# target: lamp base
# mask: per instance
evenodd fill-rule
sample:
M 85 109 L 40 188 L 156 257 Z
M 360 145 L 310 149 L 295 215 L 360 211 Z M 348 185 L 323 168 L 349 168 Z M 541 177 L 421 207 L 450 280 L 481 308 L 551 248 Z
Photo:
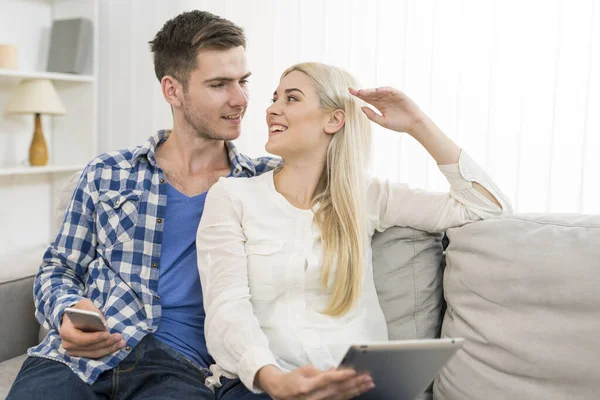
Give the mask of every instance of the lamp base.
M 40 114 L 35 114 L 35 127 L 34 134 L 29 150 L 29 164 L 32 166 L 43 166 L 47 165 L 48 161 L 48 151 L 45 139 L 43 133 Z

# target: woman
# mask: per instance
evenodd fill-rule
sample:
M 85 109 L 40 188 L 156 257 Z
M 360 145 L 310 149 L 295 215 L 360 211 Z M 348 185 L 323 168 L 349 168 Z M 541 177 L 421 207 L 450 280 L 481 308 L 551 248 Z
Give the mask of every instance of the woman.
M 205 328 L 208 348 L 218 364 L 216 376 L 239 377 L 244 386 L 228 380 L 227 398 L 269 398 L 262 391 L 275 398 L 347 399 L 373 388 L 372 380 L 353 371 L 335 369 L 350 344 L 388 340 L 386 326 L 373 283 L 370 240 L 376 229 L 382 231 L 391 226 L 408 226 L 427 231 L 440 231 L 472 221 L 511 212 L 509 202 L 476 164 L 455 144 L 403 93 L 391 88 L 355 91 L 356 83 L 350 75 L 339 69 L 318 63 L 303 63 L 285 70 L 266 115 L 269 128 L 267 151 L 282 157 L 284 166 L 274 171 L 250 179 L 221 179 L 209 192 L 197 236 L 198 264 L 203 285 L 206 314 Z M 407 132 L 422 144 L 435 160 L 451 185 L 450 193 L 430 193 L 365 177 L 365 171 L 370 150 L 370 120 L 393 131 Z M 362 105 L 364 100 L 376 107 L 381 115 Z

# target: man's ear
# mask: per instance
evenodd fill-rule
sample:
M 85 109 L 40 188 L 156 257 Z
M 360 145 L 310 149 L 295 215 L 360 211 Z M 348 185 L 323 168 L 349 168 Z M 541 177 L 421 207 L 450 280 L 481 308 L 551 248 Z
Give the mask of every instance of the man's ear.
M 163 95 L 166 101 L 173 107 L 178 107 L 182 105 L 181 99 L 183 96 L 183 86 L 174 77 L 167 75 L 162 78 L 161 83 L 161 87 Z
M 345 112 L 339 109 L 332 112 L 326 124 L 324 129 L 326 133 L 332 135 L 338 132 L 344 126 L 345 122 Z

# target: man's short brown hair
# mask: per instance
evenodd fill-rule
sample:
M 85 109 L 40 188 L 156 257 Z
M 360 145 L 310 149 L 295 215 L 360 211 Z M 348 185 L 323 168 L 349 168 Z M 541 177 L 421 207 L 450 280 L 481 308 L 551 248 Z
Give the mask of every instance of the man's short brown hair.
M 156 76 L 160 82 L 164 76 L 169 75 L 177 79 L 187 90 L 187 82 L 190 74 L 197 66 L 197 55 L 201 49 L 226 50 L 241 46 L 246 47 L 246 40 L 243 29 L 228 20 L 205 11 L 194 10 L 189 12 L 185 12 L 166 22 L 153 40 L 149 42 L 151 50 L 154 54 L 154 66 Z

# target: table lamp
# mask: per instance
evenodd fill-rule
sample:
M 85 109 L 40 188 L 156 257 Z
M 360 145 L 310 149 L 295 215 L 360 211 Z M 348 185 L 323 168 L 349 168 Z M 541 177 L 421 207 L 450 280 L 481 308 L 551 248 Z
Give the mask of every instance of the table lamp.
M 48 152 L 42 129 L 41 118 L 41 114 L 58 115 L 65 114 L 64 106 L 50 80 L 46 79 L 27 79 L 21 81 L 12 93 L 9 103 L 6 109 L 7 114 L 35 114 L 35 126 L 33 138 L 29 150 L 29 162 L 31 166 L 42 166 L 47 164 L 48 160 Z

